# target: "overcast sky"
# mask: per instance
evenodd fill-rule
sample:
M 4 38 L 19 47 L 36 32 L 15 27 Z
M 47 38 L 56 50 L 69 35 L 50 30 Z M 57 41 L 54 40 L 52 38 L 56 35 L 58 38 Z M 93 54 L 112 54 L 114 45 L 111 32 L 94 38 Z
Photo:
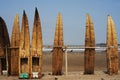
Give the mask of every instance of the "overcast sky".
M 84 44 L 85 28 L 86 18 L 86 14 L 88 13 L 91 15 L 94 25 L 96 41 L 96 43 L 106 43 L 106 35 L 107 19 L 107 15 L 111 15 L 115 23 L 116 28 L 117 30 L 117 34 L 119 42 L 120 44 L 120 0 L 1 0 L 0 3 L 0 15 L 5 21 L 8 28 L 10 38 L 13 25 L 14 18 L 17 12 L 19 14 L 20 20 L 20 25 L 21 27 L 23 10 L 25 10 L 28 17 L 29 22 L 30 34 L 31 36 L 32 34 L 33 23 L 34 17 L 35 7 L 37 7 L 40 16 L 42 29 L 43 39 L 44 45 L 51 44 L 53 44 L 54 36 L 56 21 L 57 16 L 59 12 L 62 14 L 63 19 L 64 37 L 64 41 L 65 45 L 71 45 L 69 44 L 76 45 L 82 45 Z

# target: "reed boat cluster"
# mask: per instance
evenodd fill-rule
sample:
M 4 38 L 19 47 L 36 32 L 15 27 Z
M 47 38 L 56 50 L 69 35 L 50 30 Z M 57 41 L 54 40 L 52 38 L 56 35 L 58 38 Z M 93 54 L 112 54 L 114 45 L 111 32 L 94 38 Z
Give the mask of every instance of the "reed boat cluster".
M 42 37 L 42 30 L 40 18 L 37 8 L 36 7 L 35 11 L 32 36 L 32 41 L 30 44 L 30 37 L 29 24 L 27 15 L 24 10 L 23 12 L 22 21 L 22 27 L 20 31 L 20 27 L 19 16 L 17 13 L 14 19 L 13 28 L 12 30 L 11 43 L 10 40 L 7 28 L 5 21 L 0 17 L 0 75 L 2 75 L 4 70 L 7 70 L 8 74 L 14 76 L 18 76 L 21 78 L 41 78 L 42 76 L 42 50 L 43 46 Z M 106 49 L 106 53 L 107 69 L 107 73 L 111 75 L 112 74 L 118 74 L 118 44 L 115 26 L 112 18 L 109 14 L 108 16 L 107 21 L 107 28 Z M 95 53 L 95 38 L 94 27 L 93 22 L 90 15 L 88 13 L 86 16 L 86 25 L 85 42 L 84 61 L 84 74 L 94 74 Z M 54 40 L 53 46 L 52 61 L 52 75 L 62 75 L 63 53 L 64 53 L 63 49 L 64 44 L 62 16 L 61 13 L 59 13 L 56 22 L 56 26 Z

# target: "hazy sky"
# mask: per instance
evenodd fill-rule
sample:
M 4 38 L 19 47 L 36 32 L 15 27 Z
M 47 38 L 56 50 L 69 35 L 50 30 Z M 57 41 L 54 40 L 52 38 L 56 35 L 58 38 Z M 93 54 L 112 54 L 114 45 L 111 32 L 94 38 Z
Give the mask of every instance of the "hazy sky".
M 5 21 L 10 35 L 9 35 L 11 38 L 11 34 L 13 23 L 14 18 L 16 14 L 17 13 L 18 13 L 20 18 L 20 26 L 21 26 L 23 10 L 25 10 L 28 17 L 30 30 L 30 35 L 32 35 L 33 22 L 34 18 L 35 7 L 37 7 L 40 16 L 42 29 L 43 39 L 44 45 L 47 44 L 53 44 L 54 36 L 56 21 L 57 16 L 59 12 L 62 14 L 63 18 L 64 37 L 64 41 L 65 45 L 73 44 L 74 45 L 80 45 L 84 44 L 85 28 L 86 18 L 86 14 L 88 13 L 91 15 L 94 25 L 96 41 L 96 43 L 105 43 L 106 41 L 106 34 L 107 20 L 107 16 L 108 14 L 112 16 L 113 20 L 114 20 L 117 31 L 117 34 L 119 42 L 120 44 L 120 0 L 1 0 L 0 3 L 0 15 Z

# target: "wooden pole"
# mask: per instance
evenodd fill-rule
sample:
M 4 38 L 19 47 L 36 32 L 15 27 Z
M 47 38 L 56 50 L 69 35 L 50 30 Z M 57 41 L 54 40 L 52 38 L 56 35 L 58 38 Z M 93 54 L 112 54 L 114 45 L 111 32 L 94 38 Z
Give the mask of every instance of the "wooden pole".
M 65 68 L 66 72 L 65 70 L 66 74 L 67 76 L 68 74 L 68 64 L 67 53 L 67 48 L 65 48 Z
M 7 45 L 6 48 L 6 64 L 7 76 L 8 76 L 9 67 L 8 62 L 8 56 L 7 49 Z
M 0 75 L 2 75 L 2 68 L 1 57 L 0 60 Z

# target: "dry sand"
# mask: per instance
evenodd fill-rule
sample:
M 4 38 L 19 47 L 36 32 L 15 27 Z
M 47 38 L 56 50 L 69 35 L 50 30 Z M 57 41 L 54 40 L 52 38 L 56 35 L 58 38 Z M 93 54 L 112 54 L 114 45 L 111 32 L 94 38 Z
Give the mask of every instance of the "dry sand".
M 73 71 L 71 72 L 76 71 L 84 71 L 84 53 L 83 52 L 79 53 L 77 53 L 69 52 L 68 55 L 68 70 L 69 72 Z M 97 52 L 95 55 L 95 71 L 105 71 L 106 69 L 106 65 L 107 67 L 106 62 L 106 56 L 105 52 Z M 43 67 L 42 65 L 43 72 L 51 72 L 52 68 L 52 54 L 50 53 L 46 53 L 44 54 L 43 55 Z M 63 56 L 63 71 L 65 71 L 65 56 Z M 120 57 L 119 59 L 119 70 L 120 68 Z
M 68 55 L 68 73 L 66 76 L 65 71 L 65 61 L 63 58 L 63 75 L 61 76 L 53 76 L 51 75 L 52 65 L 52 54 L 50 53 L 43 53 L 43 67 L 42 65 L 43 73 L 43 77 L 39 80 L 120 80 L 120 57 L 119 60 L 119 74 L 117 75 L 113 75 L 111 76 L 105 73 L 106 69 L 106 58 L 105 58 L 106 56 L 104 52 L 99 52 L 98 54 L 98 51 L 95 55 L 95 74 L 93 75 L 83 75 L 84 71 L 84 56 L 83 52 L 79 53 L 77 53 L 69 52 Z M 17 80 L 20 78 L 11 76 L 8 77 L 4 76 L 0 76 L 0 80 Z M 36 78 L 35 80 L 37 80 Z

